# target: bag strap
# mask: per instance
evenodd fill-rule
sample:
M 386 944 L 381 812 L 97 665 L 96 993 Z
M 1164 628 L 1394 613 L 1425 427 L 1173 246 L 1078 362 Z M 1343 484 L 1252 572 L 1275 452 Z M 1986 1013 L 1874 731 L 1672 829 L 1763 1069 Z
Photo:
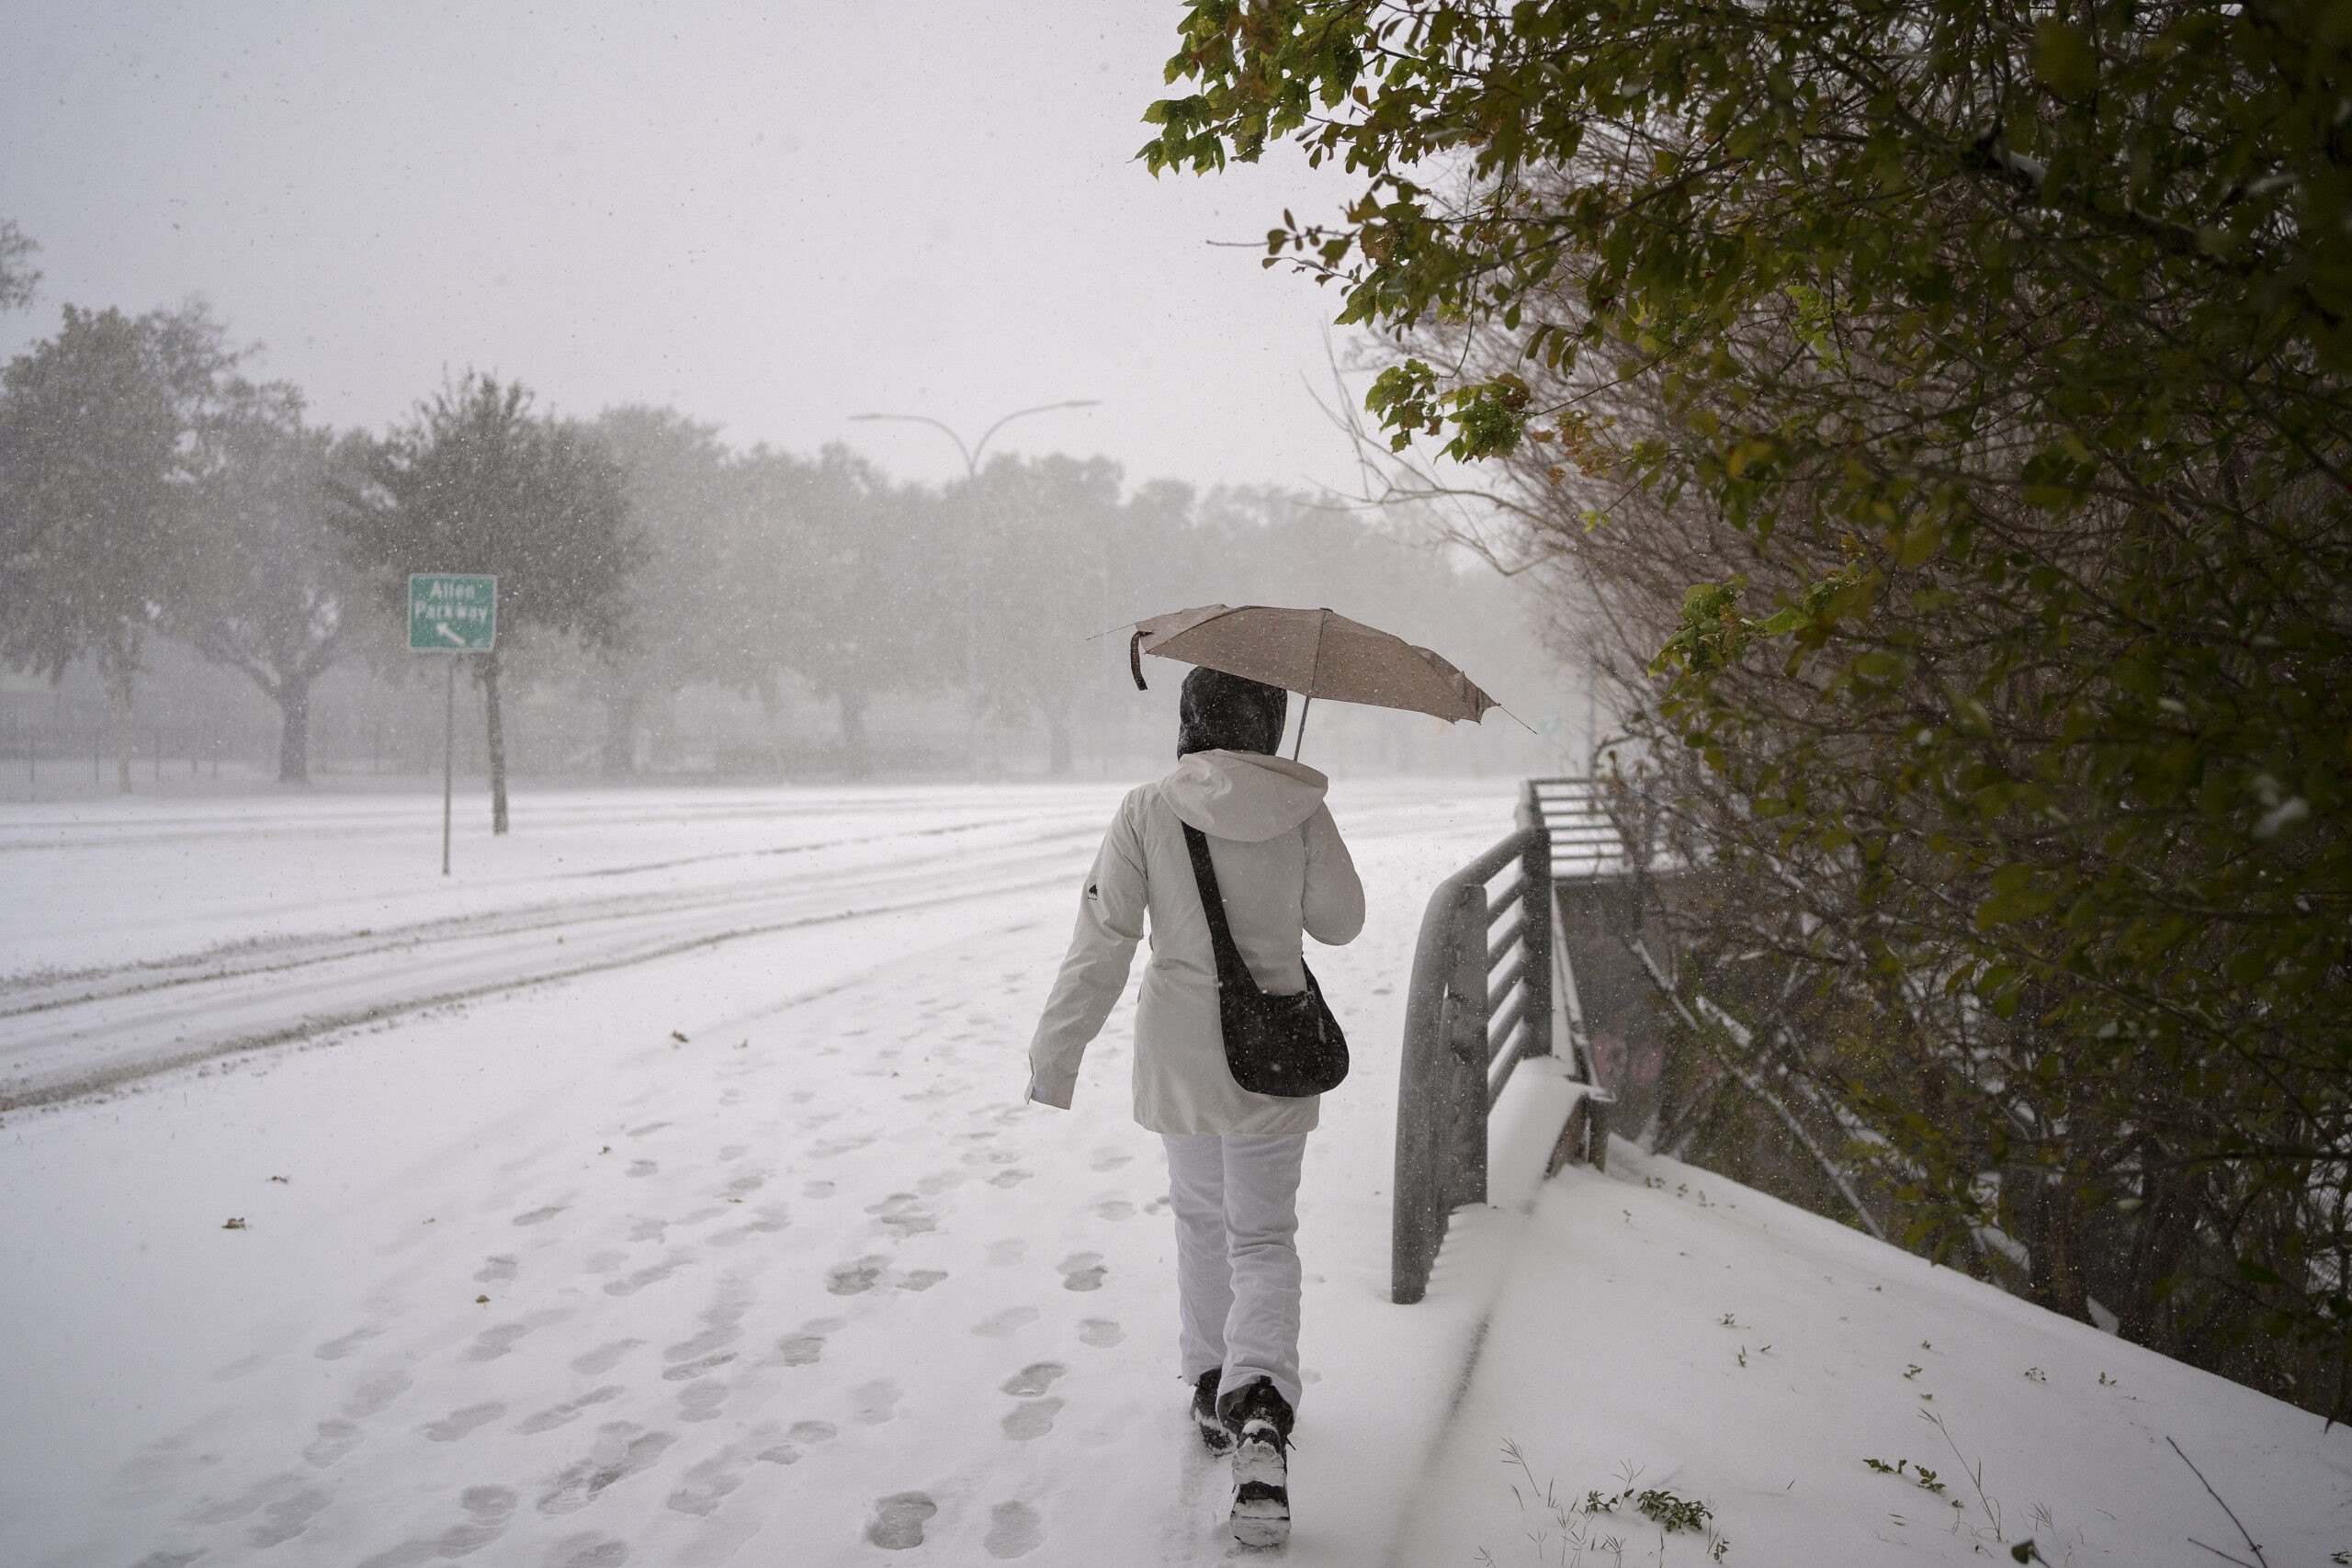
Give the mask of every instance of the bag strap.
M 1233 937 L 1210 855 L 1205 834 L 1187 823 L 1182 825 L 1208 925 L 1221 987 L 1243 989 L 1243 995 L 1261 990 L 1241 958 Z

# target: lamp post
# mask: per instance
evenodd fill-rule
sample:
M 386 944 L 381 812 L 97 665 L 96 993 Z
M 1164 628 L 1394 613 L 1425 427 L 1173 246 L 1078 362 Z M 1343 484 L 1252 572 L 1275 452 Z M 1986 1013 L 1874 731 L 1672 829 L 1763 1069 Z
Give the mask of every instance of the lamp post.
M 967 489 L 975 488 L 981 457 L 990 439 L 1007 424 L 1021 418 L 1049 412 L 1100 406 L 1100 400 L 1085 399 L 1064 400 L 1019 409 L 1000 417 L 984 431 L 977 442 L 967 445 L 953 426 L 927 415 L 889 412 L 867 412 L 850 415 L 851 422 L 889 421 L 924 424 L 940 431 L 955 443 L 967 466 Z M 966 569 L 960 574 L 963 580 L 963 679 L 968 692 L 972 691 L 976 678 L 976 638 L 975 577 L 967 552 L 961 552 Z
M 1004 415 L 987 428 L 978 442 L 967 446 L 958 433 L 944 422 L 925 415 L 890 412 L 866 412 L 848 416 L 852 422 L 893 421 L 925 424 L 943 432 L 956 444 L 967 465 L 967 479 L 976 479 L 980 457 L 990 439 L 1005 425 L 1020 418 L 1048 412 L 1099 406 L 1100 400 L 1084 399 L 1065 400 L 1017 410 Z

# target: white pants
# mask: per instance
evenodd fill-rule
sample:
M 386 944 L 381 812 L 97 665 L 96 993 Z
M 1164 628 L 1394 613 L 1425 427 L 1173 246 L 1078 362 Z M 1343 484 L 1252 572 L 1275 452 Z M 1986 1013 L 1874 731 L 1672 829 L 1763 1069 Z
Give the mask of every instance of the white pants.
M 1304 1134 L 1164 1134 L 1170 1167 L 1170 1193 L 1177 1235 L 1181 1358 L 1185 1380 L 1194 1382 L 1210 1370 L 1222 1369 L 1220 1390 L 1230 1392 L 1259 1379 L 1270 1379 L 1295 1410 L 1301 1398 L 1298 1355 L 1302 1266 L 1295 1245 L 1297 1193 L 1306 1141 Z

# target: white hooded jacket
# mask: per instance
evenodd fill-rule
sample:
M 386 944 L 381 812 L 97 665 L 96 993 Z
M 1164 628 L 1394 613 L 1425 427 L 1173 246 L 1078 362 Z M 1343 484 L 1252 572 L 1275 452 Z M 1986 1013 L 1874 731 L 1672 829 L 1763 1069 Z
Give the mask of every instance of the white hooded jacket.
M 1219 1020 L 1215 956 L 1182 829 L 1187 823 L 1204 833 L 1236 943 L 1251 976 L 1271 994 L 1304 991 L 1302 932 L 1334 946 L 1352 941 L 1365 918 L 1363 887 L 1324 800 L 1329 780 L 1317 771 L 1278 757 L 1224 750 L 1188 754 L 1168 778 L 1134 789 L 1122 803 L 1088 879 L 1071 944 L 1031 1044 L 1032 1092 L 1048 1104 L 1069 1106 L 1082 1055 L 1123 991 L 1136 945 L 1148 927 L 1151 950 L 1138 1003 L 1134 1068 L 1135 1115 L 1143 1127 L 1162 1134 L 1304 1133 L 1317 1124 L 1317 1100 L 1261 1096 L 1240 1089 L 1227 1067 Z

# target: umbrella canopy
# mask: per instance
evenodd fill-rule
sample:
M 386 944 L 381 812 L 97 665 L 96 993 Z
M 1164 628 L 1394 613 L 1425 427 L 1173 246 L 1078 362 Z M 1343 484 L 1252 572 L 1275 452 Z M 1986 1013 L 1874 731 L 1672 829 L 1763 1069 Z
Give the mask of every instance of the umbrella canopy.
M 1214 604 L 1174 612 L 1139 622 L 1130 642 L 1131 669 L 1139 689 L 1146 689 L 1140 656 L 1147 653 L 1266 682 L 1306 696 L 1425 713 L 1445 720 L 1477 720 L 1498 703 L 1439 654 L 1328 610 Z

